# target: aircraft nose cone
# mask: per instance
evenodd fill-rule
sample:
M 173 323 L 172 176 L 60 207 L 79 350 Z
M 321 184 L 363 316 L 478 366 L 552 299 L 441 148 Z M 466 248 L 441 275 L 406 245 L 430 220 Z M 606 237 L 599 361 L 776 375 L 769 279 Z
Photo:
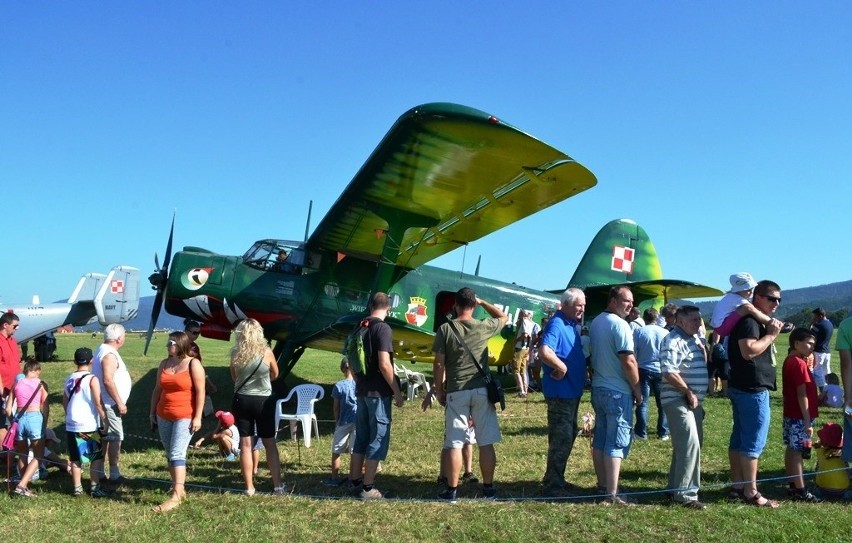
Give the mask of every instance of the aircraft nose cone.
M 167 283 L 167 278 L 163 272 L 159 271 L 150 275 L 148 279 L 154 290 L 163 290 Z

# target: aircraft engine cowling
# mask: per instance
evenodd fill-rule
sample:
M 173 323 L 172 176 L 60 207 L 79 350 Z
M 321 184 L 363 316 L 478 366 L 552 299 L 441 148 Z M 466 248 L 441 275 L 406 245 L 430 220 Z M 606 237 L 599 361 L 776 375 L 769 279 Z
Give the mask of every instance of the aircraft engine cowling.
M 217 325 L 205 323 L 202 323 L 200 329 L 200 334 L 202 337 L 225 341 L 230 341 L 231 329 Z

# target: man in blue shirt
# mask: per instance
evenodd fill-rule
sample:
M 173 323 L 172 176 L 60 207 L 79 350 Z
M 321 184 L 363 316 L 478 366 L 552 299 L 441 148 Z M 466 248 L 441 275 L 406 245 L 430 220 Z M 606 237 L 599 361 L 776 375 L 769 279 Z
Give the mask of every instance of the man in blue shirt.
M 642 391 L 642 402 L 636 409 L 636 423 L 634 429 L 634 436 L 639 439 L 648 439 L 648 408 L 650 396 L 652 393 L 656 402 L 658 413 L 656 430 L 658 437 L 662 440 L 669 440 L 669 434 L 667 422 L 660 401 L 660 389 L 662 378 L 660 363 L 660 346 L 664 338 L 668 335 L 669 331 L 656 323 L 658 312 L 655 308 L 647 308 L 642 315 L 646 325 L 633 331 L 635 356 L 638 364 L 639 378 Z
M 585 310 L 585 296 L 581 289 L 571 288 L 562 293 L 561 309 L 547 322 L 539 346 L 539 358 L 542 363 L 542 389 L 547 405 L 548 431 L 548 453 L 545 474 L 543 480 L 544 494 L 557 497 L 573 486 L 565 482 L 564 472 L 578 431 L 578 410 L 586 375 L 586 366 L 580 338 L 580 326 Z

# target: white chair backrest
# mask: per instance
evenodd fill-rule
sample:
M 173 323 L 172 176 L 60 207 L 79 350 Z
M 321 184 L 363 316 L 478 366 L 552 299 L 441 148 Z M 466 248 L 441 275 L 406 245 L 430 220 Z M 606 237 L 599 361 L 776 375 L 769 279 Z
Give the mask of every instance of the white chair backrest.
M 324 391 L 321 386 L 312 384 L 303 384 L 293 388 L 297 395 L 297 403 L 296 414 L 305 414 L 313 412 L 313 404 L 324 397 Z

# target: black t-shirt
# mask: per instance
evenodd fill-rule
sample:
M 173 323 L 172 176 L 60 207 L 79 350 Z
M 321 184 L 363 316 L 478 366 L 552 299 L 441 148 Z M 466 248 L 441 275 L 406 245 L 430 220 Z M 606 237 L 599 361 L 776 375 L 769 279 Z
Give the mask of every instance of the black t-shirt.
M 830 342 L 833 332 L 833 325 L 829 319 L 825 318 L 811 327 L 811 331 L 815 334 L 816 338 L 815 348 L 815 352 L 822 353 L 826 353 L 830 352 Z
M 759 392 L 767 390 L 776 390 L 776 377 L 777 373 L 774 354 L 775 346 L 771 345 L 763 352 L 751 360 L 745 359 L 740 351 L 739 339 L 759 339 L 766 335 L 766 328 L 751 317 L 747 315 L 738 322 L 729 336 L 728 347 L 728 356 L 730 364 L 729 386 L 747 392 Z
M 368 331 L 364 341 L 367 363 L 367 376 L 356 375 L 356 396 L 365 396 L 372 391 L 377 393 L 382 397 L 393 396 L 393 391 L 379 370 L 378 353 L 382 351 L 390 353 L 391 364 L 393 361 L 392 328 L 379 318 L 369 318 Z

